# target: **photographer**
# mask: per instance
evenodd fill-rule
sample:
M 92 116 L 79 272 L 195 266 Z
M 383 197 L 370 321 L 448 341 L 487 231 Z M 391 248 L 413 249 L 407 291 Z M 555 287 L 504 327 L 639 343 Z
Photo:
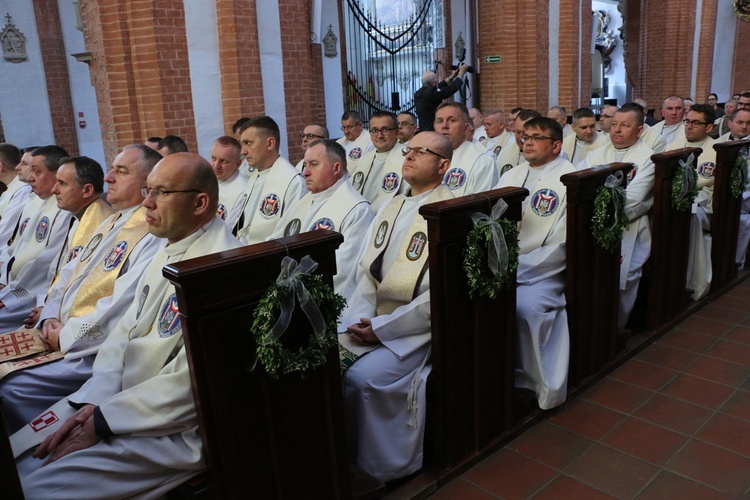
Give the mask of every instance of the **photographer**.
M 460 63 L 445 80 L 440 81 L 434 71 L 428 71 L 423 74 L 421 79 L 424 86 L 414 93 L 415 106 L 415 110 L 419 120 L 419 129 L 422 131 L 429 130 L 433 130 L 433 124 L 437 107 L 443 100 L 451 96 L 459 90 L 463 83 L 463 77 L 470 67 L 464 63 Z

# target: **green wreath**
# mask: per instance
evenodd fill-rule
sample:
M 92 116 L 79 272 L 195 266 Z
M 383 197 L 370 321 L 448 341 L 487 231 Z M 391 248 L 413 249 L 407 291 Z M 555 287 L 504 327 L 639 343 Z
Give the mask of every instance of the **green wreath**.
M 671 186 L 671 204 L 674 210 L 683 212 L 687 212 L 691 210 L 693 202 L 699 190 L 697 183 L 697 173 L 693 167 L 694 157 L 692 153 L 686 162 L 680 161 Z M 685 187 L 685 177 L 689 186 Z M 686 187 L 686 193 L 682 193 Z
M 252 333 L 257 346 L 256 353 L 265 370 L 271 378 L 276 379 L 282 374 L 301 372 L 302 378 L 308 372 L 325 364 L 328 352 L 338 344 L 338 319 L 346 303 L 345 299 L 334 291 L 319 275 L 303 274 L 298 278 L 304 285 L 321 311 L 325 324 L 325 331 L 323 335 L 310 334 L 308 343 L 294 352 L 288 349 L 278 340 L 267 341 L 267 335 L 279 317 L 281 297 L 295 292 L 288 287 L 274 283 L 268 288 L 264 297 L 257 305 L 253 314 Z
M 747 172 L 748 152 L 744 147 L 738 154 L 730 172 L 730 193 L 735 198 L 740 198 L 745 190 L 747 181 L 748 171 Z
M 624 210 L 626 200 L 626 196 L 624 190 L 614 189 L 604 186 L 600 186 L 597 190 L 591 224 L 591 229 L 593 240 L 595 245 L 600 248 L 611 253 L 615 251 L 622 238 L 623 232 L 628 228 L 629 222 L 628 218 Z M 615 195 L 613 200 L 613 192 Z
M 518 266 L 518 256 L 519 252 L 517 223 L 506 219 L 495 219 L 502 228 L 508 250 L 508 263 L 506 273 L 502 275 L 494 275 L 488 267 L 488 248 L 492 239 L 490 226 L 474 227 L 468 234 L 464 260 L 464 269 L 466 273 L 470 299 L 475 297 L 495 299 L 498 293 L 515 284 L 515 280 L 511 278 Z

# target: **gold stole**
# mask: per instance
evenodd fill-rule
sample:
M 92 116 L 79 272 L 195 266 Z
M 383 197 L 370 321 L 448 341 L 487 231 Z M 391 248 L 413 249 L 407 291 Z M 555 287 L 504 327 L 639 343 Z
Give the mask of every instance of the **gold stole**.
M 50 287 L 54 287 L 57 282 L 61 268 L 75 258 L 82 249 L 84 244 L 90 240 L 94 232 L 104 220 L 111 216 L 115 211 L 105 202 L 100 198 L 88 206 L 85 211 L 71 240 L 67 253 L 63 259 L 62 252 L 55 271 L 55 276 Z
M 148 233 L 148 225 L 145 218 L 146 207 L 139 207 L 130 217 L 128 221 L 122 226 L 114 240 L 113 246 L 105 253 L 103 261 L 91 269 L 78 288 L 76 296 L 71 306 L 68 317 L 79 317 L 89 314 L 94 311 L 96 303 L 100 298 L 109 296 L 113 293 L 115 281 L 119 275 L 119 271 L 133 249 Z M 76 274 L 71 280 L 64 293 L 68 292 L 71 284 L 75 282 L 82 263 L 79 263 Z
M 416 216 L 413 220 L 400 247 L 397 258 L 385 277 L 380 282 L 376 292 L 376 312 L 378 316 L 391 313 L 397 308 L 412 301 L 427 263 L 428 254 L 427 221 L 421 216 Z M 378 220 L 370 245 L 363 259 L 363 264 L 367 263 L 367 269 L 372 269 L 373 264 L 380 258 L 390 240 L 394 224 L 403 206 L 405 199 L 404 195 L 399 195 L 383 209 Z M 432 203 L 452 198 L 452 194 L 442 183 L 430 195 L 424 204 Z

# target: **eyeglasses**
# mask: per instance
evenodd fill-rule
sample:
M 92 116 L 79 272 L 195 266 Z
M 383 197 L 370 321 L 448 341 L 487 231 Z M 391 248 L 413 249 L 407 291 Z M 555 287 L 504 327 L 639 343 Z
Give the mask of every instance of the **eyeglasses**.
M 736 106 L 739 108 L 750 107 L 750 102 L 746 102 L 738 101 Z
M 309 134 L 302 133 L 299 135 L 300 139 L 304 139 L 307 138 L 308 140 L 319 139 L 324 139 L 324 137 L 315 134 L 307 133 Z
M 163 199 L 170 194 L 175 193 L 202 193 L 202 191 L 196 189 L 182 190 L 164 190 L 157 188 L 153 188 L 143 187 L 140 191 L 142 196 L 146 199 L 149 195 L 155 199 Z
M 416 126 L 416 123 L 412 123 L 405 121 L 399 123 L 399 127 L 403 127 Z
M 557 141 L 551 137 L 544 136 L 537 134 L 536 134 L 532 136 L 526 135 L 521 136 L 520 140 L 522 144 L 524 144 L 530 141 L 539 142 L 537 141 L 546 140 L 544 139 L 553 141 Z
M 349 131 L 353 130 L 358 126 L 362 124 L 362 122 L 359 122 L 353 125 L 342 126 L 339 128 L 343 131 Z
M 407 156 L 412 151 L 416 156 L 420 157 L 424 157 L 428 152 L 439 157 L 443 159 L 447 159 L 446 157 L 426 147 L 403 147 L 402 152 L 403 156 Z
M 398 130 L 396 128 L 384 127 L 379 129 L 377 128 L 371 128 L 370 130 L 370 134 L 373 135 L 378 135 L 382 133 L 384 135 L 396 130 Z
M 685 126 L 689 126 L 694 127 L 708 125 L 708 122 L 706 122 L 695 120 L 683 119 L 682 121 Z

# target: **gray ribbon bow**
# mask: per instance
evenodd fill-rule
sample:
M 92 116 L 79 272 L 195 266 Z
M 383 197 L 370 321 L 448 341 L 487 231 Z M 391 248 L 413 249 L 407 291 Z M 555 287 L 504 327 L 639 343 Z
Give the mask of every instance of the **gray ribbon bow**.
M 318 306 L 304 285 L 299 279 L 300 275 L 313 273 L 318 264 L 307 254 L 300 260 L 299 264 L 292 258 L 287 256 L 282 260 L 280 273 L 276 283 L 289 289 L 288 293 L 280 297 L 280 315 L 276 322 L 271 329 L 264 337 L 260 344 L 266 345 L 279 339 L 286 330 L 290 322 L 295 306 L 295 297 L 299 298 L 299 305 L 306 315 L 316 335 L 320 338 L 325 332 L 325 322 Z
M 681 188 L 679 193 L 676 200 L 680 201 L 686 197 L 692 190 L 694 185 L 693 167 L 694 159 L 695 161 L 694 153 L 691 153 L 686 162 L 679 159 L 679 163 L 682 168 L 682 173 L 683 175 Z
M 470 214 L 475 227 L 480 228 L 489 226 L 492 238 L 488 250 L 488 265 L 490 269 L 495 276 L 504 276 L 507 274 L 508 260 L 508 251 L 507 246 L 502 228 L 498 221 L 507 208 L 507 204 L 503 199 L 499 199 L 492 209 L 490 216 L 477 212 Z
M 626 192 L 622 185 L 624 179 L 624 175 L 622 171 L 618 170 L 608 176 L 605 181 L 604 187 L 610 189 L 611 193 L 612 202 L 615 212 L 614 211 L 613 223 L 610 229 L 612 229 L 616 226 L 619 219 L 619 204 L 617 200 L 622 199 L 626 199 Z

